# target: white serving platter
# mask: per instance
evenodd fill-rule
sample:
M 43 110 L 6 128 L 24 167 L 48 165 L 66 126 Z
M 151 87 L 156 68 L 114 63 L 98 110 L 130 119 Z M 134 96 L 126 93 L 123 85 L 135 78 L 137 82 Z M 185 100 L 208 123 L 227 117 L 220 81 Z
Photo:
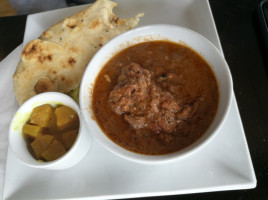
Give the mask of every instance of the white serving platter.
M 18 161 L 9 149 L 8 151 L 3 194 L 3 199 L 13 200 L 48 199 L 112 199 L 168 195 L 218 191 L 255 188 L 256 184 L 256 179 L 246 140 L 235 97 L 232 100 L 231 110 L 223 127 L 215 138 L 204 148 L 187 158 L 163 165 L 144 165 L 125 160 L 113 154 L 100 145 L 97 141 L 93 141 L 92 147 L 82 162 L 70 169 L 58 171 L 53 171 L 29 168 Z M 171 24 L 183 26 L 198 32 L 207 38 L 222 52 L 220 43 L 209 4 L 207 0 L 124 0 L 114 0 L 119 4 L 114 12 L 121 17 L 129 17 L 143 11 L 145 14 L 138 26 L 153 24 Z M 36 14 L 28 15 L 23 45 L 39 36 L 46 29 L 65 17 L 82 10 L 86 6 L 78 6 Z

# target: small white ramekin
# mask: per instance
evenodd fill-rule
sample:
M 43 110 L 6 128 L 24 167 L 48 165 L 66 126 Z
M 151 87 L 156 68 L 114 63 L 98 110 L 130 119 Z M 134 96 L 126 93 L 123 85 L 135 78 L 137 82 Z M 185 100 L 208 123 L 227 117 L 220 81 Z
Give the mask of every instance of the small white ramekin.
M 11 150 L 20 161 L 25 164 L 31 167 L 46 169 L 50 169 L 54 170 L 65 169 L 73 166 L 79 162 L 86 154 L 90 148 L 92 139 L 90 134 L 87 130 L 78 105 L 72 98 L 64 94 L 55 92 L 47 92 L 35 96 L 31 98 L 22 105 L 20 107 L 15 114 L 11 122 L 9 129 L 9 146 Z M 71 108 L 76 111 L 79 117 L 80 125 L 78 135 L 76 140 L 72 147 L 61 157 L 53 161 L 47 162 L 41 162 L 36 160 L 29 152 L 27 148 L 27 145 L 23 137 L 22 130 L 23 125 L 29 120 L 31 113 L 34 108 L 44 104 L 56 105 L 58 104 L 67 106 Z

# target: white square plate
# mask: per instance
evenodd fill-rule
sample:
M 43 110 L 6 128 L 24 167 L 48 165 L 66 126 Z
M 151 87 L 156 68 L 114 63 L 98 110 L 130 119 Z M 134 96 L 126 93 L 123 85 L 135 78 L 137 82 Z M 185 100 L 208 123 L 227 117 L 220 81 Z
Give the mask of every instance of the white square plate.
M 150 166 L 133 163 L 123 159 L 109 152 L 94 140 L 92 147 L 83 161 L 71 169 L 59 171 L 52 171 L 29 168 L 20 163 L 9 150 L 8 153 L 3 195 L 4 199 L 80 199 L 112 199 L 136 197 L 166 195 L 229 190 L 255 188 L 256 180 L 245 136 L 236 101 L 234 96 L 230 112 L 225 124 L 220 132 L 208 145 L 189 157 L 166 165 Z M 141 20 L 139 25 L 158 24 L 174 24 L 189 28 L 207 37 L 218 49 L 222 51 L 210 8 L 208 0 L 182 0 L 178 1 L 170 0 L 115 0 L 119 4 L 115 11 L 120 17 L 129 17 L 143 11 L 145 15 Z M 64 18 L 81 10 L 86 6 L 79 6 L 36 14 L 28 15 L 24 39 L 24 45 L 31 40 L 37 38 L 45 29 Z

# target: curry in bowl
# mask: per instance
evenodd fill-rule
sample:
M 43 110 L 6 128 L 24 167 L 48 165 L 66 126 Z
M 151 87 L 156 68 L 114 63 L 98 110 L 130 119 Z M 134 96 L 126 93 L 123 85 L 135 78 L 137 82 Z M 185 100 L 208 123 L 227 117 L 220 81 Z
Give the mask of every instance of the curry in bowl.
M 97 122 L 103 131 L 113 142 L 126 149 L 137 153 L 149 155 L 160 155 L 175 152 L 183 149 L 189 146 L 199 139 L 206 131 L 212 122 L 217 110 L 219 102 L 219 88 L 214 73 L 209 65 L 199 54 L 189 47 L 185 45 L 163 40 L 158 40 L 139 43 L 128 47 L 119 52 L 115 55 L 103 66 L 96 79 L 93 87 L 92 100 L 92 109 Z

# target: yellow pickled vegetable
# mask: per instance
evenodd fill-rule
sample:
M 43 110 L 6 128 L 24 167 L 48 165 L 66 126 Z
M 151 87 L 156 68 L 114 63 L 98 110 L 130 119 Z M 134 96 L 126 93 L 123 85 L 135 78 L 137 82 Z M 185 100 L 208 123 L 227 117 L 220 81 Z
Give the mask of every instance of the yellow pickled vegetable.
M 30 123 L 37 125 L 41 127 L 48 127 L 50 122 L 51 117 L 53 109 L 50 105 L 46 104 L 45 105 L 39 106 L 33 109 L 32 115 L 31 116 Z
M 46 135 L 38 134 L 34 141 L 31 144 L 31 146 L 32 148 L 36 159 L 41 159 L 41 154 L 42 154 L 44 150 L 46 150 L 55 138 L 54 136 L 50 135 Z
M 43 158 L 47 161 L 51 161 L 56 159 L 60 157 L 66 153 L 66 149 L 64 148 L 63 144 L 61 144 L 58 140 L 54 140 L 50 146 L 41 154 Z
M 26 124 L 24 125 L 22 130 L 25 135 L 30 137 L 32 138 L 36 138 L 37 135 L 41 132 L 42 128 L 38 126 L 34 125 Z
M 28 148 L 30 152 L 37 161 L 51 161 L 56 159 L 65 154 L 72 146 L 76 140 L 79 128 L 79 118 L 76 112 L 72 109 L 64 105 L 59 105 L 53 106 L 46 104 L 41 106 L 34 108 L 30 118 L 24 125 L 22 129 L 23 134 Z
M 57 122 L 57 126 L 59 129 L 63 129 L 68 127 L 72 125 L 74 122 L 78 120 L 78 116 L 76 112 L 70 108 L 66 106 L 60 106 L 55 109 L 56 118 Z
M 64 144 L 67 148 L 68 149 L 70 149 L 74 143 L 77 137 L 78 131 L 79 130 L 73 130 L 62 134 L 62 140 Z

